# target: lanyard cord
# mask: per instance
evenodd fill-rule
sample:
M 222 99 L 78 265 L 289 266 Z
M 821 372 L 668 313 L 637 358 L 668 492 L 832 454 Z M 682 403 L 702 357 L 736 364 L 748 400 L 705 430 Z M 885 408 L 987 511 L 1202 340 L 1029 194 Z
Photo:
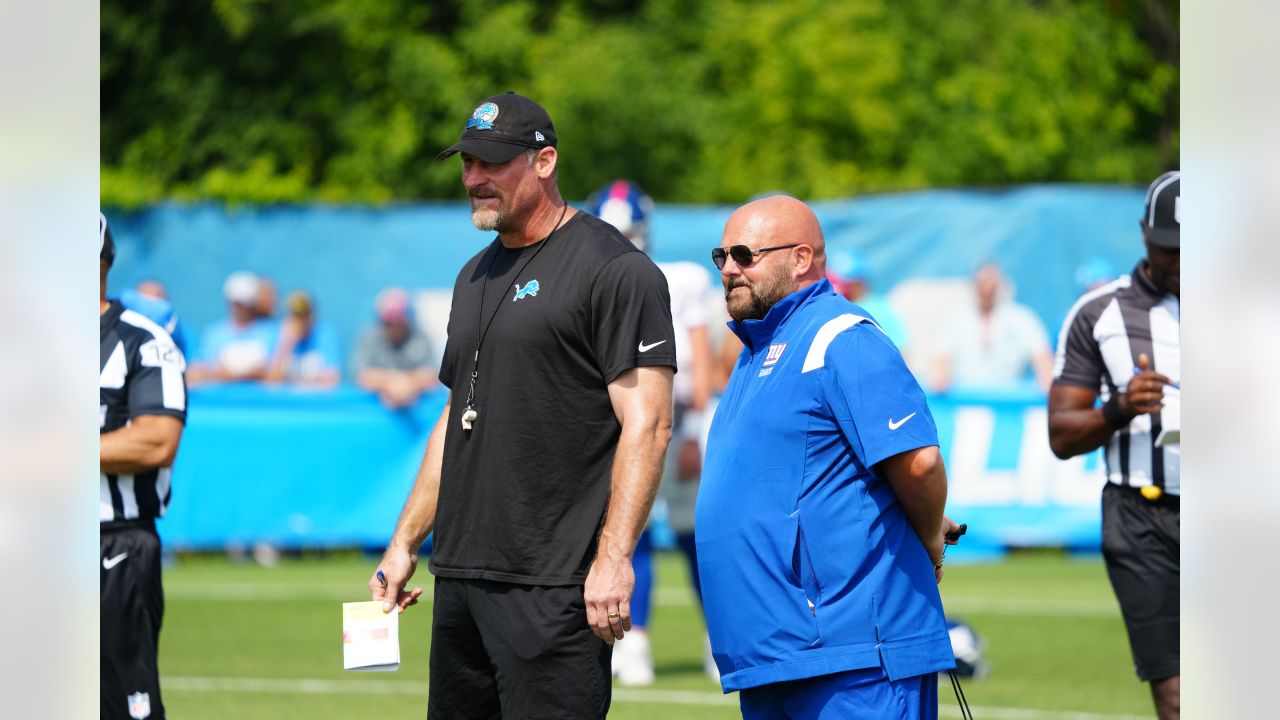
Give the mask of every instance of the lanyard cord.
M 475 389 L 478 376 L 478 359 L 483 342 L 494 319 L 504 304 L 501 301 L 490 315 L 487 322 L 484 321 L 483 305 L 487 292 L 487 282 L 499 252 L 496 247 L 485 269 L 477 321 L 477 330 L 478 338 L 477 345 L 473 358 L 473 369 L 470 377 L 463 422 L 464 429 L 471 430 L 471 424 L 476 418 L 477 414 L 474 409 Z M 517 287 L 520 276 L 548 243 L 556 231 L 560 228 L 568 209 L 566 202 L 557 222 L 531 255 L 520 267 L 514 275 Z

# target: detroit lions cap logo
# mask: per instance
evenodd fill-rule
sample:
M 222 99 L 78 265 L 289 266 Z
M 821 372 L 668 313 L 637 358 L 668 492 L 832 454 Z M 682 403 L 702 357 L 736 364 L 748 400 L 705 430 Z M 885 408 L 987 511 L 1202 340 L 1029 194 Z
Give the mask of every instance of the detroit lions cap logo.
M 493 128 L 493 123 L 499 113 L 499 108 L 494 102 L 485 102 L 476 108 L 464 129 L 469 129 L 474 128 L 480 130 L 487 130 Z

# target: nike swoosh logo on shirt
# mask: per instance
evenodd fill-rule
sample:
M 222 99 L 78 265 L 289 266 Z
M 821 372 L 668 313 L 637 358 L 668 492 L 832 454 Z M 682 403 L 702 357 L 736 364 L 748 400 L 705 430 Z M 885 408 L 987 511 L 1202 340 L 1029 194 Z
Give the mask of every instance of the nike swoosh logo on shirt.
M 888 426 L 891 431 L 896 430 L 917 414 L 914 412 L 896 422 L 890 418 L 888 422 Z
M 111 558 L 103 558 L 102 565 L 104 570 L 110 570 L 127 558 L 128 552 L 122 553 Z
M 638 346 L 638 351 L 642 353 L 652 349 L 666 342 L 666 340 L 662 340 L 649 345 L 646 345 L 642 340 Z

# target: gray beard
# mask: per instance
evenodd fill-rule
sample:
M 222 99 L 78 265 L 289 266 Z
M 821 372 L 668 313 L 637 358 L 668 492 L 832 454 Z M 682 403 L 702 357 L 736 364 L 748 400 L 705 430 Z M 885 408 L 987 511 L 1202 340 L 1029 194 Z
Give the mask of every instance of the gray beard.
M 471 219 L 475 227 L 482 231 L 501 231 L 506 221 L 506 213 L 501 209 L 494 210 L 473 210 L 471 214 Z

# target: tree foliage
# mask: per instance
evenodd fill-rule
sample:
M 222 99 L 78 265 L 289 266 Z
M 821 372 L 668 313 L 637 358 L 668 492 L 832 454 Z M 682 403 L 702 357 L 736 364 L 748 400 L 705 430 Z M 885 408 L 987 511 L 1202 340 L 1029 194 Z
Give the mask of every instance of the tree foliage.
M 103 203 L 129 207 L 165 199 L 237 202 L 373 202 L 460 197 L 457 163 L 435 163 L 434 154 L 455 141 L 474 104 L 489 94 L 513 89 L 537 98 L 553 115 L 561 141 L 561 186 L 568 197 L 580 198 L 613 176 L 633 177 L 663 201 L 734 202 L 769 189 L 814 198 L 933 186 L 986 185 L 1049 181 L 1143 183 L 1177 162 L 1177 4 L 1152 0 L 858 0 L 770 2 L 743 0 L 573 0 L 484 3 L 395 0 L 211 0 L 104 0 L 101 12 L 101 158 Z

